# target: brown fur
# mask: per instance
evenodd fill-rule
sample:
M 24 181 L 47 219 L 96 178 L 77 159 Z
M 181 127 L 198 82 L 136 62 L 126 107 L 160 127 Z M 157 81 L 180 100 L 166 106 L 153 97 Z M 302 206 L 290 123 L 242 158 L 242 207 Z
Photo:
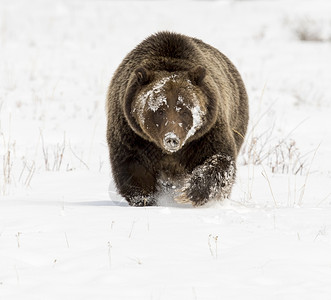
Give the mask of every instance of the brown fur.
M 195 205 L 202 205 L 214 196 L 223 198 L 229 195 L 235 174 L 235 161 L 245 135 L 248 121 L 248 101 L 244 85 L 238 72 L 229 59 L 217 50 L 197 39 L 174 33 L 160 32 L 146 39 L 127 55 L 116 71 L 109 86 L 107 102 L 107 139 L 114 180 L 120 193 L 132 205 L 154 205 L 159 188 L 159 180 L 182 181 L 184 186 L 178 192 L 177 201 L 190 202 Z M 200 108 L 204 111 L 203 124 L 175 153 L 168 153 L 162 145 L 165 132 L 169 130 L 176 133 L 181 142 L 192 124 L 192 115 L 176 114 L 174 106 L 179 93 L 184 95 L 185 103 L 192 107 L 192 103 L 187 104 L 193 93 L 197 96 Z M 167 119 L 171 124 L 165 129 L 164 118 L 158 118 L 153 111 L 143 109 L 144 123 L 137 112 L 137 99 L 160 79 L 176 73 L 176 79 L 166 84 L 164 90 L 167 100 Z M 160 125 L 155 123 L 160 119 Z

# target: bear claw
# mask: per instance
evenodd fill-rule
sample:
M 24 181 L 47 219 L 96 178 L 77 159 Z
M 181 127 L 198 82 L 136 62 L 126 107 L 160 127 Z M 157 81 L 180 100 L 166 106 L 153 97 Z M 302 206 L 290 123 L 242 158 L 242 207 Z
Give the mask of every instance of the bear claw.
M 193 206 L 196 207 L 204 205 L 207 201 L 208 200 L 202 199 L 192 199 L 188 193 L 187 189 L 183 188 L 185 189 L 181 190 L 180 194 L 173 199 L 178 203 L 185 204 L 189 203 Z
M 191 200 L 189 198 L 185 192 L 182 192 L 182 193 L 174 198 L 174 200 L 178 203 L 186 204 L 187 203 L 191 203 L 193 204 Z
M 154 198 L 152 197 L 133 197 L 128 200 L 130 206 L 140 207 L 151 206 L 155 206 L 156 204 L 156 202 Z

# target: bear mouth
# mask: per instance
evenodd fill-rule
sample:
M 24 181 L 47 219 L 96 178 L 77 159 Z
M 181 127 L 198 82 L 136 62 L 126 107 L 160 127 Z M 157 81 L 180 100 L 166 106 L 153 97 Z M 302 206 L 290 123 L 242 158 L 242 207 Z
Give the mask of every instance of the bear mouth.
M 163 141 L 163 146 L 165 150 L 171 153 L 173 153 L 177 151 L 181 148 L 181 143 L 179 137 L 173 132 L 169 132 L 165 134 Z

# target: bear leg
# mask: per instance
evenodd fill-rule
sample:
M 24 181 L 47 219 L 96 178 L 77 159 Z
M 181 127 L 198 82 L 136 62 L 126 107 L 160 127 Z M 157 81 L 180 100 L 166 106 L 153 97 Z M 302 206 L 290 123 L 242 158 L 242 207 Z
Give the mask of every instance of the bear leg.
M 128 201 L 129 205 L 134 206 L 151 206 L 156 205 L 156 199 L 154 195 L 156 191 L 156 176 L 149 170 L 144 166 L 138 162 L 134 160 L 126 160 L 120 164 L 116 162 L 113 165 L 113 173 L 114 177 L 119 193 Z

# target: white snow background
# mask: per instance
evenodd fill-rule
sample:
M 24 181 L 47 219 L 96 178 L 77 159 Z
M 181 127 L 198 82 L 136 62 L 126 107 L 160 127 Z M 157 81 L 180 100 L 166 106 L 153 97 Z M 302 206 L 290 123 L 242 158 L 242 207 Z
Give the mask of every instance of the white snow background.
M 270 299 L 331 299 L 331 128 L 331 1 L 208 1 L 170 2 L 148 1 L 82 1 L 0 0 L 0 299 Z M 105 134 L 106 124 L 104 107 L 107 87 L 114 71 L 126 54 L 143 39 L 159 30 L 170 30 L 197 37 L 216 47 L 230 58 L 242 74 L 250 98 L 250 125 L 245 144 L 238 159 L 238 176 L 230 200 L 197 208 L 176 206 L 170 199 L 163 199 L 158 207 L 132 208 L 117 195 L 111 178 Z

